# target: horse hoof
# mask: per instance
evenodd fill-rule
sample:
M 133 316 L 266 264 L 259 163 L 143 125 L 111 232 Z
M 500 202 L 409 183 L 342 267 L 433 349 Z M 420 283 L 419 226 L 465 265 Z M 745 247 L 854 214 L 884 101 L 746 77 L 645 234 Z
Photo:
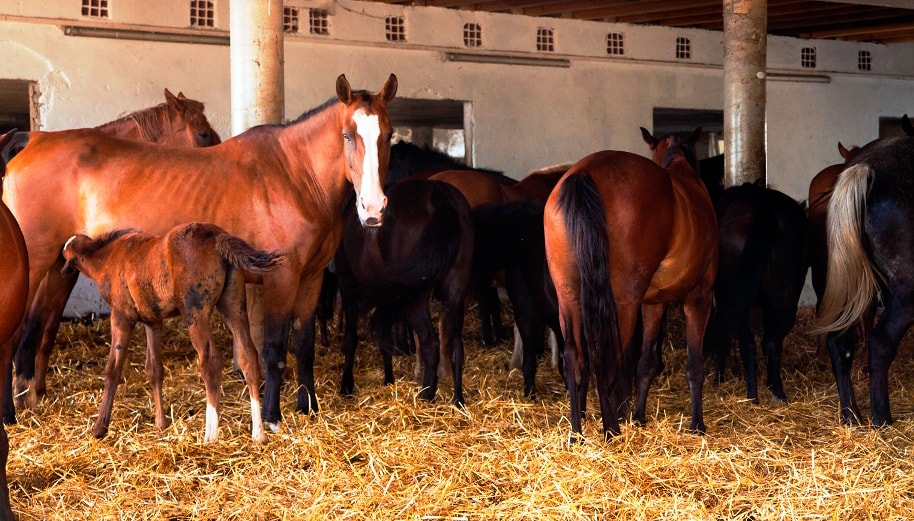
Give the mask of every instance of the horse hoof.
M 270 432 L 275 433 L 279 433 L 280 431 L 280 423 L 278 422 L 264 422 L 264 425 Z
M 109 429 L 105 428 L 101 429 L 97 428 L 93 429 L 92 433 L 95 438 L 100 440 L 104 438 L 107 434 Z

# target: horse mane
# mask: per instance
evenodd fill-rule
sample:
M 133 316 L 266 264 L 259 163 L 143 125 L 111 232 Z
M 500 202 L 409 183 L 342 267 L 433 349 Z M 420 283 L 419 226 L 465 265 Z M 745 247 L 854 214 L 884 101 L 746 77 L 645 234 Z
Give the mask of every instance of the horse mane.
M 83 255 L 91 255 L 103 248 L 109 244 L 125 235 L 132 233 L 136 233 L 136 230 L 128 228 L 109 231 L 95 238 L 83 243 L 79 248 L 79 253 Z
M 170 109 L 168 103 L 164 102 L 154 106 L 132 112 L 122 117 L 95 127 L 93 129 L 105 132 L 111 132 L 123 125 L 135 125 L 142 141 L 155 142 L 163 133 L 163 125 L 160 124 L 163 118 L 169 120 L 168 114 Z M 201 112 L 203 111 L 203 104 L 199 101 L 188 99 L 183 99 L 184 103 Z

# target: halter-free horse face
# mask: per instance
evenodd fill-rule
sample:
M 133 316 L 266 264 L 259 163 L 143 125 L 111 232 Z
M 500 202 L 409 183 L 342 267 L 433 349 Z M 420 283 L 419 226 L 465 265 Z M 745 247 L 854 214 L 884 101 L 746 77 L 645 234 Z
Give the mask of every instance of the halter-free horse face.
M 131 228 L 162 235 L 179 222 L 211 222 L 259 249 L 284 252 L 288 262 L 262 276 L 264 299 L 264 420 L 277 429 L 280 418 L 279 390 L 289 342 L 290 326 L 297 323 L 291 343 L 298 357 L 299 409 L 305 413 L 318 409 L 313 380 L 314 316 L 324 268 L 329 264 L 342 234 L 341 206 L 355 187 L 359 220 L 363 226 L 379 226 L 383 222 L 386 200 L 382 188 L 389 160 L 389 146 L 392 130 L 386 107 L 397 91 L 397 78 L 392 74 L 378 94 L 353 90 L 342 74 L 336 81 L 336 97 L 289 124 L 258 126 L 211 148 L 172 149 L 163 154 L 158 147 L 116 139 L 94 131 L 72 131 L 78 134 L 64 140 L 53 133 L 40 133 L 10 164 L 4 183 L 3 197 L 21 224 L 30 255 L 30 300 L 34 295 L 40 279 L 53 266 L 66 239 L 79 232 L 94 237 L 115 229 Z M 31 375 L 18 373 L 13 384 L 29 403 L 36 403 Z
M 552 192 L 546 204 L 544 219 L 547 264 L 557 293 L 560 322 L 565 343 L 564 369 L 571 405 L 571 424 L 574 435 L 581 434 L 581 421 L 590 375 L 596 378 L 604 435 L 619 434 L 619 417 L 625 414 L 635 371 L 632 343 L 640 341 L 642 354 L 637 366 L 637 400 L 634 418 L 644 423 L 647 392 L 656 370 L 655 351 L 665 304 L 681 300 L 685 312 L 688 359 L 686 374 L 692 400 L 690 429 L 701 432 L 705 429 L 701 404 L 703 382 L 702 343 L 712 303 L 712 289 L 717 267 L 717 225 L 711 201 L 697 173 L 693 145 L 698 132 L 687 138 L 672 136 L 655 138 L 643 128 L 642 133 L 658 163 L 628 152 L 604 151 L 588 155 L 570 168 Z M 634 338 L 639 312 L 643 318 L 643 338 Z
M 163 372 L 160 340 L 164 319 L 181 315 L 189 331 L 190 339 L 197 353 L 206 390 L 206 421 L 204 442 L 216 441 L 218 435 L 222 364 L 222 353 L 212 337 L 210 317 L 217 308 L 232 333 L 239 366 L 247 384 L 252 410 L 252 439 L 262 443 L 267 442 L 261 418 L 260 386 L 260 369 L 257 353 L 250 336 L 245 303 L 245 278 L 275 269 L 285 258 L 253 248 L 213 224 L 190 223 L 177 226 L 161 237 L 139 232 L 115 231 L 94 239 L 84 235 L 74 235 L 64 246 L 62 254 L 66 262 L 64 269 L 76 269 L 95 281 L 102 296 L 111 308 L 112 343 L 105 371 L 105 384 L 100 411 L 92 433 L 98 438 L 104 437 L 108 431 L 116 388 L 120 382 L 132 333 L 137 323 L 143 323 L 147 333 L 146 373 L 153 389 L 156 427 L 164 429 L 168 424 L 162 393 Z

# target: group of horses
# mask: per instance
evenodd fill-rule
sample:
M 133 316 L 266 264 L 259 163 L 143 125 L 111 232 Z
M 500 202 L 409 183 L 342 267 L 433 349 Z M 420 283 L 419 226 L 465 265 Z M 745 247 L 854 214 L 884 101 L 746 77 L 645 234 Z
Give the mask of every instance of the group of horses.
M 33 407 L 44 390 L 47 362 L 66 299 L 76 279 L 72 267 L 101 282 L 100 291 L 112 307 L 112 341 L 101 413 L 93 433 L 104 436 L 131 329 L 139 322 L 147 327 L 147 374 L 153 386 L 157 426 L 163 427 L 158 339 L 162 319 L 182 314 L 191 329 L 207 388 L 206 442 L 216 439 L 221 357 L 210 336 L 207 316 L 217 307 L 229 323 L 252 402 L 252 437 L 261 442 L 280 422 L 279 392 L 290 342 L 297 361 L 297 409 L 306 414 L 319 410 L 314 387 L 315 329 L 322 289 L 338 288 L 345 322 L 345 362 L 339 392 L 351 395 L 359 318 L 369 312 L 384 362 L 384 382 L 394 381 L 391 358 L 399 339 L 415 341 L 421 399 L 434 399 L 441 376 L 453 378 L 452 404 L 464 406 L 462 379 L 464 360 L 463 327 L 467 298 L 477 299 L 485 345 L 505 338 L 495 285 L 503 287 L 513 308 L 526 396 L 535 396 L 535 374 L 547 329 L 555 335 L 560 369 L 570 396 L 572 437 L 579 437 L 590 379 L 595 381 L 605 437 L 617 434 L 634 397 L 633 418 L 644 424 L 648 389 L 661 367 L 665 308 L 674 301 L 683 304 L 692 431 L 705 432 L 702 405 L 705 356 L 715 355 L 720 379 L 733 342 L 740 344 L 749 399 L 757 400 L 755 339 L 749 314 L 756 305 L 762 310 L 768 388 L 777 400 L 787 401 L 779 371 L 782 342 L 795 323 L 800 291 L 811 259 L 815 279 L 823 272 L 814 259 L 822 251 L 829 260 L 819 316 L 838 383 L 842 421 L 861 421 L 848 377 L 859 320 L 885 306 L 868 338 L 873 424 L 890 423 L 886 374 L 901 337 L 914 320 L 914 277 L 908 275 L 914 247 L 910 223 L 914 137 L 881 139 L 846 154 L 836 182 L 825 183 L 828 217 L 824 228 L 798 203 L 780 192 L 754 184 L 723 189 L 721 158 L 699 161 L 694 147 L 701 132 L 656 136 L 641 128 L 650 158 L 630 152 L 600 150 L 572 164 L 532 172 L 521 180 L 447 161 L 428 164 L 407 144 L 390 145 L 393 132 L 386 108 L 398 89 L 392 74 L 377 93 L 354 90 L 342 74 L 331 100 L 286 124 L 257 126 L 223 143 L 202 114 L 202 103 L 172 94 L 147 117 L 129 117 L 95 129 L 7 134 L 0 140 L 4 169 L 0 228 L 2 292 L 0 370 L 16 369 L 1 392 L 5 423 L 15 422 L 15 407 Z M 244 282 L 263 286 L 263 318 L 248 326 Z M 11 517 L 5 471 L 9 445 L 0 428 L 0 519 Z M 264 328 L 260 356 L 253 356 L 249 328 Z M 442 303 L 437 332 L 428 303 L 434 298 Z M 828 250 L 817 249 L 806 233 L 828 236 Z

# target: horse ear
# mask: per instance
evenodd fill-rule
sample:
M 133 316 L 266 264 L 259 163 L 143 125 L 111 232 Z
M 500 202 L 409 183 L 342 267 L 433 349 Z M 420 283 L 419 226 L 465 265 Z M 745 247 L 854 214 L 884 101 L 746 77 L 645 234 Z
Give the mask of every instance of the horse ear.
M 914 127 L 909 119 L 906 113 L 902 117 L 901 122 L 901 126 L 904 133 L 909 136 L 914 136 Z
M 386 102 L 390 102 L 394 97 L 397 91 L 398 87 L 398 80 L 395 74 L 391 73 L 388 79 L 385 83 L 381 90 L 380 95 Z
M 643 127 L 640 127 L 641 133 L 642 133 L 642 137 L 645 142 L 652 150 L 656 147 L 660 140 L 655 139 L 647 129 Z
M 340 74 L 337 79 L 336 84 L 336 90 L 338 98 L 345 104 L 348 105 L 352 102 L 352 92 L 351 87 L 349 83 L 344 74 Z
M 703 127 L 698 126 L 693 132 L 689 138 L 689 142 L 694 146 L 698 141 L 700 137 L 702 130 Z
M 842 158 L 847 159 L 850 153 L 849 150 L 844 147 L 840 141 L 838 142 L 838 146 L 839 154 L 840 154 Z
M 183 112 L 183 98 L 174 96 L 167 88 L 163 91 L 168 104 L 172 109 L 179 112 Z
M 184 95 L 182 91 L 179 91 L 177 98 L 182 101 L 187 99 L 185 95 Z

